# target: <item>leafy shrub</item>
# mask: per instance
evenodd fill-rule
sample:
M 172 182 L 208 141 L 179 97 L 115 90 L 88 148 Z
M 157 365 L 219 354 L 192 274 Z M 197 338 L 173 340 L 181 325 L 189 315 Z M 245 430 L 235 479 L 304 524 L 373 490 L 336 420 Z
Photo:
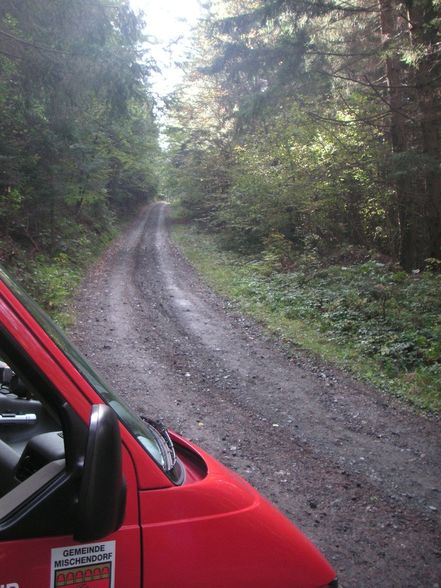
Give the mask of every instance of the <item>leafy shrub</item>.
M 59 249 L 64 249 L 52 256 L 42 253 L 35 254 L 15 243 L 13 251 L 9 250 L 9 255 L 3 254 L 3 241 L 0 240 L 0 256 L 5 267 L 11 274 L 38 303 L 58 322 L 63 326 L 67 326 L 71 320 L 68 307 L 69 301 L 85 270 L 115 234 L 114 229 L 109 228 L 97 237 L 95 231 L 89 231 L 77 226 L 76 233 L 72 228 L 72 234 Z M 10 245 L 11 241 L 5 242 Z

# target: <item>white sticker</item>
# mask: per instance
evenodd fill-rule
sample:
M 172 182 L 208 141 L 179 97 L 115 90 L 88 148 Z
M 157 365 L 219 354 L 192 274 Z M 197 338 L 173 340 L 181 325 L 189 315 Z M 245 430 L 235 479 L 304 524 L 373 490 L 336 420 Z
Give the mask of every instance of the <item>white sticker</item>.
M 74 545 L 51 549 L 51 581 L 50 588 L 61 588 L 78 585 L 78 588 L 108 588 L 114 588 L 115 545 L 115 541 L 108 542 Z

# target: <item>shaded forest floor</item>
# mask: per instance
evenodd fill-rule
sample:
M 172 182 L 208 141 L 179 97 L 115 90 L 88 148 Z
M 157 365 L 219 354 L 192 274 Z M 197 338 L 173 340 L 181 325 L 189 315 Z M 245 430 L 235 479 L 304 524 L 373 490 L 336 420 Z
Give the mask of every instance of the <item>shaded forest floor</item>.
M 261 255 L 242 256 L 225 250 L 214 236 L 197 230 L 191 226 L 174 223 L 173 235 L 187 257 L 218 292 L 231 298 L 241 311 L 248 313 L 262 321 L 268 328 L 292 346 L 311 351 L 384 390 L 405 399 L 420 408 L 437 413 L 441 410 L 441 274 L 429 271 L 408 274 L 387 260 L 371 257 L 350 247 L 331 258 L 322 259 L 313 251 L 297 257 L 291 253 L 288 259 L 282 245 L 275 240 Z
M 15 238 L 9 235 L 0 236 L 0 262 L 5 269 L 24 289 L 33 298 L 64 328 L 71 323 L 72 318 L 69 308 L 72 295 L 78 287 L 87 270 L 116 236 L 129 219 L 125 219 L 119 226 L 115 223 L 110 223 L 99 230 L 91 226 L 75 224 L 62 237 L 63 246 L 54 251 L 44 239 L 36 241 L 23 234 L 18 234 Z

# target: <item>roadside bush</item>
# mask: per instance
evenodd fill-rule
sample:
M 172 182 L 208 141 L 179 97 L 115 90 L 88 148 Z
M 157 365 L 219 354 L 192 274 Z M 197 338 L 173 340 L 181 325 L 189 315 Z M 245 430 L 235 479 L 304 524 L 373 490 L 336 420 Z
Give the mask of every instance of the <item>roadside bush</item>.
M 68 304 L 86 269 L 101 252 L 115 234 L 115 229 L 109 227 L 98 236 L 96 231 L 77 228 L 76 234 L 63 245 L 64 251 L 60 251 L 52 256 L 47 253 L 35 252 L 10 240 L 0 240 L 0 252 L 3 264 L 6 270 L 11 272 L 11 276 L 62 326 L 67 326 L 71 320 Z

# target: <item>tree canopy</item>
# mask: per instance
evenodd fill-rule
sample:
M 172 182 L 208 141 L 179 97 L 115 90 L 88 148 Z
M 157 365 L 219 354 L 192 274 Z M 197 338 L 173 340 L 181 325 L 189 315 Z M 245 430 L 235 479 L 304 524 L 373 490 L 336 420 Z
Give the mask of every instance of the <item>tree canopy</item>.
M 198 31 L 197 44 L 199 52 L 185 86 L 171 100 L 172 123 L 169 130 L 169 187 L 180 198 L 190 216 L 219 230 L 228 245 L 244 251 L 264 247 L 271 235 L 279 234 L 300 250 L 312 246 L 324 252 L 349 244 L 375 250 L 399 261 L 406 270 L 424 267 L 427 259 L 441 259 L 441 169 L 440 154 L 441 56 L 441 10 L 436 0 L 392 0 L 339 2 L 275 0 L 225 0 L 212 4 L 211 13 Z
M 34 254 L 49 252 L 53 257 L 80 242 L 83 235 L 93 236 L 107 230 L 115 215 L 127 215 L 156 194 L 157 186 L 155 162 L 158 152 L 158 135 L 148 78 L 154 66 L 142 46 L 143 24 L 122 0 L 39 0 L 3 0 L 0 7 L 0 213 L 2 220 L 1 252 L 3 261 L 8 262 L 18 246 Z

